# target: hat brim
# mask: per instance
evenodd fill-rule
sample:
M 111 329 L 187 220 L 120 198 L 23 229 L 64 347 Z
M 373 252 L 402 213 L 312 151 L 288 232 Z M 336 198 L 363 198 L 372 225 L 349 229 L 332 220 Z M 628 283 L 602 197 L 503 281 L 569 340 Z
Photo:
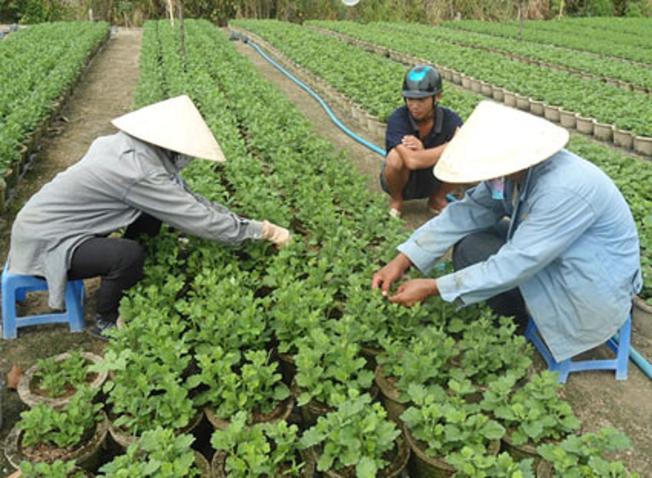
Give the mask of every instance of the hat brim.
M 569 137 L 568 131 L 539 117 L 489 101 L 484 101 L 479 104 L 465 123 L 446 147 L 441 157 L 433 169 L 434 175 L 443 182 L 457 184 L 473 183 L 505 176 L 526 169 L 551 157 L 559 151 L 567 144 Z

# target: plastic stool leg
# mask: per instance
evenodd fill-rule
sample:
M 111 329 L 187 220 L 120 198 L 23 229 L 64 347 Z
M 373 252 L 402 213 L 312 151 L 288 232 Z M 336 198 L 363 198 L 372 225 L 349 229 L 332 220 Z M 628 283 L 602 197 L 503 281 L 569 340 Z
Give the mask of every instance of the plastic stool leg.
M 16 313 L 16 298 L 15 289 L 9 284 L 7 279 L 6 281 L 4 276 L 2 282 L 2 305 L 3 339 L 15 339 L 17 336 Z
M 629 316 L 619 331 L 618 348 L 616 359 L 616 380 L 626 380 L 628 375 L 628 369 L 631 335 L 631 315 Z
M 66 312 L 68 316 L 68 321 L 71 332 L 78 332 L 83 331 L 84 327 L 83 307 L 81 303 L 80 290 L 79 284 L 73 282 L 69 282 L 66 287 L 65 297 L 66 307 Z
M 27 289 L 25 288 L 16 288 L 15 291 L 16 301 L 21 303 L 25 301 L 27 293 Z

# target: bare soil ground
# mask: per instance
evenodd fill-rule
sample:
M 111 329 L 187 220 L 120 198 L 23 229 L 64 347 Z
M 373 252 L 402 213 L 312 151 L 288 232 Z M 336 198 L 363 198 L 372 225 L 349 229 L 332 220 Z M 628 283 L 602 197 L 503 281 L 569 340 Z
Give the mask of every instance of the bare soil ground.
M 633 447 L 619 456 L 632 471 L 637 471 L 641 477 L 652 477 L 652 399 L 652 382 L 630 361 L 628 381 L 616 382 L 612 372 L 595 372 L 572 374 L 564 388 L 564 394 L 583 423 L 583 431 L 594 431 L 604 426 L 612 426 L 626 433 L 632 439 Z M 381 158 L 344 134 L 330 121 L 317 102 L 267 62 L 250 47 L 239 42 L 236 47 L 241 54 L 247 57 L 260 72 L 280 89 L 313 124 L 316 132 L 330 141 L 347 154 L 356 168 L 369 178 L 369 187 L 381 193 L 378 183 L 378 176 Z M 431 215 L 426 210 L 425 201 L 409 201 L 404 216 L 407 229 L 411 230 L 429 219 Z M 636 334 L 634 329 L 632 342 L 640 353 L 652 360 L 652 337 L 648 338 Z M 384 140 L 358 128 L 351 128 L 363 137 L 384 147 Z M 606 358 L 612 356 L 605 346 L 587 354 L 588 358 Z M 347 116 L 336 112 L 339 118 L 350 128 L 353 122 L 347 122 Z M 544 368 L 543 362 L 535 352 L 538 370 Z
M 11 225 L 16 214 L 29 197 L 58 173 L 79 160 L 85 153 L 93 140 L 99 136 L 115 132 L 109 120 L 130 110 L 139 74 L 138 64 L 142 29 L 119 29 L 107 42 L 91 62 L 73 94 L 64 107 L 57 121 L 52 125 L 31 168 L 20 183 L 8 210 L 0 219 L 0 257 L 4 263 L 8 250 Z M 98 352 L 104 347 L 102 342 L 85 333 L 70 334 L 65 325 L 53 325 L 27 328 L 19 331 L 18 339 L 10 341 L 0 340 L 0 376 L 4 377 L 14 362 L 25 370 L 39 358 L 43 358 L 77 348 Z M 2 400 L 3 423 L 0 432 L 0 441 L 4 439 L 24 408 L 15 392 L 5 391 Z M 32 313 L 46 308 L 46 300 L 42 294 L 29 295 L 23 310 Z M 87 322 L 91 322 L 94 308 L 93 291 L 97 286 L 97 281 L 91 280 L 86 282 L 89 307 L 85 307 Z M 2 453 L 0 457 L 0 476 L 7 476 L 13 471 Z

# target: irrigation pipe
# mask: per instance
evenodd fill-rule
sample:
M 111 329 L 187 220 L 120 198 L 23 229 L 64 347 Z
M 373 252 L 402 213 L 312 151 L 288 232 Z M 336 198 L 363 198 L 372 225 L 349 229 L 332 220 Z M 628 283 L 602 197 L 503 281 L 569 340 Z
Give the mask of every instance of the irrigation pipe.
M 384 158 L 387 155 L 385 150 L 359 136 L 352 131 L 338 119 L 328 104 L 315 92 L 307 85 L 287 70 L 273 59 L 262 49 L 247 37 L 243 35 L 238 35 L 238 38 L 249 45 L 255 50 L 268 62 L 278 70 L 285 76 L 295 83 L 319 103 L 334 124 L 351 138 Z M 629 357 L 649 379 L 652 379 L 652 366 L 630 343 L 630 350 Z M 449 201 L 455 200 L 454 196 L 448 194 Z M 617 342 L 617 338 L 613 340 Z
M 244 36 L 243 41 L 248 44 L 253 48 L 267 61 L 284 75 L 295 83 L 319 103 L 333 123 L 347 135 L 357 142 L 384 158 L 387 155 L 385 150 L 359 136 L 352 131 L 338 119 L 327 103 L 307 85 L 289 72 L 268 55 L 257 45 Z

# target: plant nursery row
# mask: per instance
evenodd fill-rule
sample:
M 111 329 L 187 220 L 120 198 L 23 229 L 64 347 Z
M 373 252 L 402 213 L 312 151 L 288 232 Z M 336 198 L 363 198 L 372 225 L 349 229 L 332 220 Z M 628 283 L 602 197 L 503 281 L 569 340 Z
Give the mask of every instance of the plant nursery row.
M 650 47 L 649 29 L 652 22 L 650 19 L 624 19 L 620 21 L 622 28 L 613 27 L 620 23 L 609 18 L 610 26 L 604 27 L 605 19 L 597 18 L 593 19 L 577 19 L 558 22 L 527 22 L 522 30 L 518 22 L 507 22 L 503 23 L 474 21 L 448 22 L 444 24 L 446 28 L 485 33 L 498 36 L 513 38 L 521 38 L 526 41 L 544 44 L 550 44 L 574 50 L 587 51 L 603 56 L 619 58 L 652 65 L 652 51 Z
M 0 182 L 4 181 L 5 185 L 0 185 L 0 212 L 5 197 L 16 182 L 21 171 L 22 163 L 27 160 L 28 150 L 36 145 L 42 132 L 68 95 L 84 70 L 89 60 L 109 35 L 108 23 L 70 22 L 59 22 L 31 26 L 12 34 L 0 43 L 0 139 Z
M 620 59 L 601 56 L 591 52 L 570 49 L 553 45 L 519 40 L 515 38 L 491 35 L 477 32 L 417 24 L 381 22 L 370 24 L 391 31 L 396 30 L 410 33 L 421 38 L 427 38 L 441 42 L 457 44 L 483 50 L 493 51 L 513 58 L 523 62 L 535 62 L 553 69 L 567 69 L 577 74 L 594 76 L 605 82 L 611 82 L 627 90 L 635 89 L 649 93 L 652 88 L 652 78 L 650 74 L 650 65 L 642 65 L 631 63 L 627 63 Z
M 564 109 L 632 133 L 639 136 L 652 137 L 652 103 L 647 93 L 638 91 L 626 91 L 619 87 L 605 83 L 597 78 L 583 78 L 569 72 L 543 68 L 506 57 L 502 54 L 452 43 L 444 43 L 434 37 L 422 36 L 416 43 L 412 32 L 393 30 L 377 25 L 364 25 L 351 22 L 314 22 L 314 24 L 392 49 L 486 82 L 491 85 Z M 303 28 L 296 26 L 292 35 L 302 35 Z

